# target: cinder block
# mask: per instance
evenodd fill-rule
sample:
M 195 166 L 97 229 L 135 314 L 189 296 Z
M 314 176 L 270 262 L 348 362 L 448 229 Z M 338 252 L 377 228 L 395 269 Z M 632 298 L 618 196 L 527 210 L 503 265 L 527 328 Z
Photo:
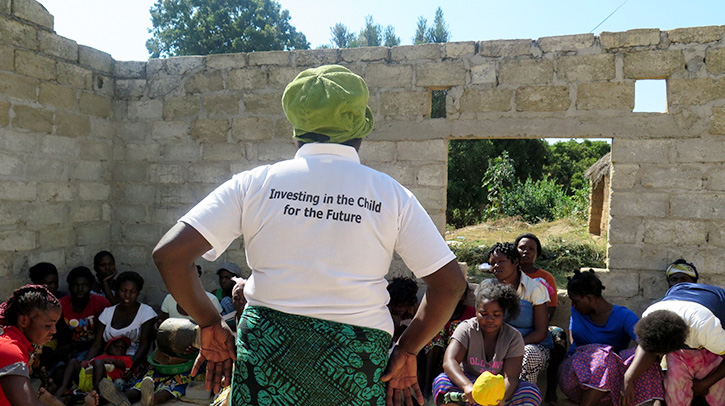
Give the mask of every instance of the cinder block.
M 639 294 L 639 273 L 635 272 L 605 272 L 601 273 L 597 273 L 602 283 L 606 288 L 606 295 L 613 297 L 632 297 Z
M 32 50 L 37 50 L 38 48 L 37 31 L 33 27 L 11 19 L 4 18 L 0 18 L 0 37 L 4 43 Z
M 26 214 L 27 202 L 17 201 L 3 201 L 0 205 L 0 225 L 7 226 L 16 226 L 22 223 L 24 223 Z M 2 251 L 8 250 L 4 247 L 3 247 Z
M 429 62 L 416 65 L 416 85 L 422 87 L 449 87 L 466 84 L 466 69 L 463 64 L 462 60 L 451 61 Z
M 69 163 L 69 173 L 70 179 L 96 181 L 107 180 L 106 171 L 104 170 L 103 163 L 95 161 L 89 161 L 80 160 Z
M 55 202 L 72 201 L 74 196 L 76 193 L 75 189 L 69 182 L 56 182 L 52 183 L 44 182 L 38 183 L 38 199 L 42 202 Z
M 81 113 L 99 117 L 110 118 L 111 116 L 111 100 L 110 98 L 87 92 L 81 92 L 79 100 L 79 110 Z
M 69 219 L 69 202 L 38 202 L 29 207 L 29 211 L 33 213 L 33 216 L 28 216 L 26 221 L 28 225 L 34 228 L 38 226 L 45 226 L 67 224 Z
M 715 220 L 720 220 L 725 218 L 725 195 L 719 194 L 696 194 L 689 193 L 685 194 L 680 194 L 672 196 L 670 203 L 672 216 L 690 219 Z
M 381 113 L 385 115 L 394 116 L 421 116 L 430 114 L 431 104 L 431 96 L 429 92 L 425 91 L 413 91 L 411 92 L 386 92 L 380 94 L 381 108 Z
M 707 72 L 711 74 L 720 74 L 725 73 L 725 48 L 714 49 L 710 48 L 706 51 L 706 56 L 705 61 L 707 68 Z
M 445 188 L 431 188 L 409 187 L 410 191 L 415 195 L 418 200 L 428 213 L 439 213 L 445 210 L 445 206 L 446 192 Z
M 564 111 L 568 109 L 571 102 L 569 95 L 569 88 L 566 86 L 530 86 L 528 87 L 519 87 L 516 91 L 515 99 L 517 111 Z
M 13 98 L 24 100 L 34 101 L 37 100 L 37 79 L 31 78 L 24 76 L 0 72 L 0 94 Z
M 513 40 L 501 40 L 483 41 L 478 43 L 478 54 L 488 57 L 513 57 L 527 55 L 531 55 L 534 42 L 529 39 L 515 39 Z
M 281 99 L 281 93 L 244 93 L 242 97 L 246 112 L 254 114 L 262 114 L 266 115 L 275 114 L 283 114 Z
M 146 136 L 151 130 L 151 124 L 147 122 L 128 122 L 122 121 L 117 123 L 117 134 L 119 138 L 123 140 L 124 144 L 130 142 L 134 140 L 145 140 Z
M 638 182 L 638 176 L 640 165 L 636 164 L 631 164 L 619 163 L 611 168 L 611 188 L 615 190 L 622 190 L 634 188 L 636 183 Z
M 610 210 L 612 218 L 625 217 L 648 217 L 657 218 L 668 216 L 669 200 L 669 195 L 665 193 L 622 192 L 618 192 L 614 191 L 612 196 Z
M 432 43 L 430 44 L 411 45 L 397 46 L 393 46 L 390 51 L 391 53 L 391 60 L 397 62 L 401 61 L 422 60 L 428 59 L 431 60 L 439 60 L 442 54 L 441 49 L 442 45 L 437 43 Z
M 57 61 L 57 79 L 60 85 L 68 85 L 76 89 L 91 90 L 93 89 L 93 75 L 92 71 L 86 68 L 72 64 L 60 61 Z
M 557 77 L 568 82 L 586 82 L 611 80 L 615 78 L 615 59 L 613 54 L 601 54 L 599 55 L 583 55 L 563 56 L 557 59 Z
M 501 61 L 499 65 L 499 80 L 501 84 L 525 85 L 542 84 L 548 84 L 553 82 L 554 70 L 554 65 L 552 60 L 538 58 L 540 59 L 513 59 Z
M 301 67 L 271 67 L 268 71 L 268 86 L 272 88 L 284 89 L 298 74 L 305 69 Z M 243 80 L 243 82 L 250 86 L 259 88 L 264 87 L 264 79 L 260 78 L 256 84 L 253 80 Z M 252 74 L 255 76 L 260 76 L 259 72 L 258 74 Z
M 665 79 L 677 72 L 685 71 L 685 63 L 682 51 L 678 50 L 655 50 L 651 51 L 642 51 L 627 53 L 624 56 L 624 63 L 623 67 L 624 77 L 630 79 Z
M 630 112 L 634 109 L 634 82 L 603 82 L 601 83 L 583 83 L 578 86 L 576 105 L 577 110 L 622 110 Z
M 163 62 L 164 69 L 170 76 L 181 76 L 193 71 L 203 68 L 205 61 L 205 56 L 181 56 L 179 57 L 172 57 L 164 59 L 164 64 Z
M 54 18 L 41 3 L 31 0 L 14 0 L 12 10 L 14 16 L 19 18 L 41 26 L 52 31 L 54 27 Z
M 600 42 L 603 48 L 606 50 L 617 48 L 658 45 L 660 41 L 660 33 L 659 29 L 634 29 L 623 32 L 602 32 L 600 35 Z
M 157 144 L 149 144 L 142 141 L 139 143 L 126 143 L 123 147 L 123 151 L 118 159 L 124 159 L 128 161 L 143 161 L 154 162 L 158 161 L 161 154 L 161 145 Z
M 129 101 L 128 106 L 128 118 L 132 120 L 158 120 L 163 118 L 163 101 L 155 99 L 147 100 Z
M 111 194 L 110 185 L 104 183 L 94 182 L 81 182 L 78 186 L 78 194 L 80 199 L 84 201 L 105 201 L 111 198 Z
M 218 70 L 212 71 L 197 72 L 186 80 L 185 87 L 187 94 L 191 94 L 213 92 L 223 90 L 224 86 L 222 74 L 222 71 Z
M 421 142 L 409 141 L 404 141 L 398 142 L 397 147 L 398 152 L 397 159 L 400 161 L 419 161 L 442 162 L 447 162 L 447 157 L 448 147 L 446 141 L 441 139 L 442 140 L 419 141 Z
M 112 170 L 113 174 L 113 178 L 115 182 L 149 182 L 148 175 L 149 170 L 147 166 L 136 162 L 132 165 L 130 165 L 126 162 L 114 163 Z
M 10 16 L 11 14 L 11 1 L 9 0 L 0 0 L 0 14 L 4 14 Z
M 641 170 L 641 176 L 640 183 L 644 188 L 682 190 L 698 190 L 704 187 L 706 166 L 682 165 L 673 166 L 668 165 L 664 167 L 660 166 L 643 166 Z
M 201 111 L 201 98 L 197 96 L 188 96 L 184 97 L 167 98 L 163 102 L 163 116 L 164 120 L 174 120 L 184 118 L 197 117 Z
M 158 226 L 151 224 L 144 224 L 128 223 L 122 225 L 121 229 L 122 229 L 121 235 L 124 241 L 131 241 L 135 243 L 144 243 L 148 245 L 153 245 L 157 243 L 162 235 Z
M 146 79 L 146 70 L 147 62 L 139 61 L 115 61 L 113 68 L 113 77 L 117 79 Z
M 513 91 L 509 89 L 495 89 L 481 90 L 470 88 L 464 90 L 464 92 L 460 99 L 460 113 L 473 112 L 506 111 L 511 111 Z
M 161 160 L 167 161 L 198 162 L 201 155 L 201 146 L 195 143 L 189 144 L 165 144 L 161 146 Z
M 473 57 L 471 63 L 470 71 L 471 77 L 471 84 L 497 84 L 497 63 L 490 61 L 476 61 L 475 65 L 473 59 L 478 57 Z
M 5 247 L 4 249 L 10 251 L 29 251 L 37 248 L 36 234 L 31 231 L 14 230 L 10 231 L 0 231 L 0 246 Z
M 127 100 L 137 100 L 143 97 L 146 91 L 147 81 L 143 79 L 116 79 L 114 82 L 114 89 L 116 98 Z
M 239 95 L 233 95 L 218 94 L 214 95 L 208 95 L 203 97 L 203 107 L 206 117 L 215 117 L 238 116 L 240 111 L 240 107 L 241 101 Z
M 403 185 L 407 185 L 409 187 L 415 186 L 416 180 L 416 174 L 413 167 L 411 165 L 397 161 L 392 162 L 375 162 L 371 167 L 390 176 Z
M 36 199 L 38 186 L 36 182 L 19 182 L 5 181 L 0 183 L 0 200 L 7 201 L 32 201 Z
M 417 179 L 417 184 L 421 186 L 444 187 L 446 186 L 447 172 L 447 164 L 439 164 L 437 165 L 427 165 L 423 166 L 418 170 Z
M 10 121 L 10 103 L 2 102 L 0 102 L 0 126 L 6 127 L 9 125 Z
M 390 60 L 390 48 L 386 47 L 361 47 L 359 48 L 348 48 L 340 49 L 340 58 L 344 61 L 348 62 L 371 61 L 386 61 Z
M 190 128 L 190 124 L 184 121 L 165 121 L 161 122 L 154 122 L 152 125 L 151 137 L 155 140 L 162 141 L 177 141 L 187 139 L 189 135 Z
M 376 63 L 367 65 L 365 76 L 365 80 L 369 88 L 379 87 L 384 88 L 410 88 L 413 83 L 413 66 L 406 64 L 380 64 Z
M 290 138 L 290 140 L 286 142 L 267 142 L 258 144 L 257 151 L 257 159 L 262 163 L 271 162 L 275 162 L 286 159 L 291 159 L 295 154 L 297 149 L 295 145 L 293 145 Z
M 680 28 L 667 31 L 668 39 L 674 43 L 705 43 L 717 41 L 721 39 L 725 33 L 725 25 L 720 26 L 708 26 L 684 28 Z
M 100 224 L 96 225 L 86 225 L 77 230 L 77 244 L 82 246 L 87 245 L 108 244 L 110 241 L 110 225 L 106 224 Z
M 120 189 L 121 193 L 121 199 L 127 203 L 146 203 L 155 201 L 156 189 L 155 185 L 141 184 L 127 184 L 125 185 L 121 185 Z
M 701 105 L 706 104 L 714 100 L 722 99 L 725 92 L 725 78 L 715 79 L 701 78 L 699 79 L 669 79 L 667 89 L 667 98 L 669 106 L 686 105 Z
M 476 54 L 476 42 L 472 41 L 468 41 L 466 42 L 448 42 L 444 44 L 444 53 L 446 58 L 461 58 L 465 56 L 470 56 Z
M 575 51 L 591 47 L 594 45 L 595 38 L 594 34 L 588 33 L 590 34 L 565 35 L 561 36 L 543 37 L 538 39 L 538 43 L 543 52 L 560 52 Z
M 77 99 L 76 90 L 69 87 L 61 86 L 48 82 L 41 82 L 39 88 L 39 96 L 38 94 L 39 102 L 43 105 L 50 105 L 61 109 L 73 111 L 77 109 Z
M 109 74 L 113 72 L 113 60 L 110 54 L 106 53 L 84 45 L 79 45 L 78 48 L 79 64 L 89 67 L 94 70 Z
M 220 144 L 203 144 L 202 147 L 203 148 L 202 157 L 204 161 L 225 161 L 236 162 L 242 160 L 245 156 L 243 147 L 239 144 L 224 143 Z
M 183 175 L 183 168 L 181 165 L 169 164 L 155 164 L 149 166 L 149 181 L 153 183 L 166 184 L 180 184 L 185 182 Z
M 50 134 L 52 130 L 53 122 L 53 114 L 51 111 L 43 109 L 20 105 L 15 105 L 13 108 L 15 115 L 13 121 L 13 125 L 20 128 Z
M 231 127 L 230 120 L 216 119 L 196 119 L 191 123 L 190 135 L 192 139 L 205 142 L 227 142 L 229 131 Z
M 231 128 L 232 138 L 237 141 L 264 140 L 273 138 L 273 123 L 271 119 L 262 117 L 249 117 L 243 118 L 233 119 Z
M 725 156 L 725 143 L 715 138 L 702 138 L 698 139 L 684 140 L 675 144 L 676 158 L 677 162 L 684 163 L 696 162 L 713 163 L 722 163 Z
M 243 53 L 235 53 L 231 54 L 222 54 L 206 55 L 206 66 L 211 69 L 228 70 L 243 67 L 247 65 L 246 58 L 247 54 Z
M 391 162 L 395 160 L 397 150 L 395 142 L 383 141 L 374 141 L 366 140 L 363 147 L 361 147 L 359 151 L 361 162 L 365 163 L 366 162 Z
M 708 226 L 707 222 L 701 221 L 693 221 L 669 219 L 659 219 L 657 220 L 646 220 L 645 223 L 644 243 L 655 245 L 694 245 L 707 244 L 708 234 Z
M 68 60 L 72 62 L 78 62 L 78 45 L 76 41 L 57 35 L 51 32 L 42 31 L 38 31 L 39 50 L 47 54 Z
M 290 139 L 294 132 L 293 128 L 290 122 L 285 118 L 280 119 L 276 120 L 274 126 L 274 137 L 281 137 L 286 139 Z
M 26 175 L 28 179 L 33 179 L 38 181 L 42 181 L 46 180 L 51 181 L 64 181 L 68 179 L 68 171 L 65 162 L 63 161 L 48 159 L 42 160 L 31 160 L 27 162 Z
M 43 250 L 65 248 L 74 246 L 76 242 L 76 234 L 73 227 L 51 227 L 38 232 L 39 249 Z
M 645 230 L 642 218 L 630 217 L 622 217 L 618 221 L 611 223 L 608 232 L 608 240 L 620 244 L 639 244 L 643 241 Z
M 189 182 L 210 183 L 216 185 L 220 184 L 231 177 L 231 174 L 227 166 L 212 164 L 198 164 L 188 167 L 187 174 L 187 178 Z
M 328 64 L 340 63 L 340 49 L 315 49 L 313 50 L 297 50 L 293 51 L 296 65 L 304 67 L 315 67 Z
M 0 44 L 0 70 L 11 71 L 14 69 L 14 48 L 7 46 L 3 44 Z M 4 0 L 0 0 L 1 3 Z
M 248 68 L 234 69 L 228 72 L 226 82 L 226 88 L 233 90 L 240 90 L 257 89 L 265 87 L 267 80 L 267 74 L 258 68 L 254 67 L 246 67 Z
M 56 60 L 31 52 L 20 50 L 15 50 L 15 71 L 21 74 L 35 78 L 50 80 L 55 80 L 57 75 L 56 66 Z
M 654 163 L 664 163 L 669 162 L 669 156 L 671 148 L 673 148 L 673 142 L 665 140 L 643 140 L 619 138 L 612 141 L 612 162 L 615 163 L 615 169 L 619 163 L 631 164 Z
M 79 146 L 74 138 L 49 135 L 46 135 L 41 138 L 40 150 L 42 153 L 58 157 L 74 158 L 78 156 L 79 150 Z
M 281 66 L 290 65 L 291 63 L 290 56 L 291 58 L 291 52 L 285 51 L 268 51 L 264 52 L 253 52 L 246 54 L 248 55 L 249 65 L 255 65 L 253 66 L 264 65 L 277 65 Z

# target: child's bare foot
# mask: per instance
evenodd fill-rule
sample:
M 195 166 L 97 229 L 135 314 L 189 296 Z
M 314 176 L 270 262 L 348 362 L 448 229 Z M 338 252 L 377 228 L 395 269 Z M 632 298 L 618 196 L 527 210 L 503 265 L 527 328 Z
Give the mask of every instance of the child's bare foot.
M 93 390 L 85 396 L 83 405 L 86 406 L 98 406 L 99 402 L 99 397 L 98 393 L 94 390 Z

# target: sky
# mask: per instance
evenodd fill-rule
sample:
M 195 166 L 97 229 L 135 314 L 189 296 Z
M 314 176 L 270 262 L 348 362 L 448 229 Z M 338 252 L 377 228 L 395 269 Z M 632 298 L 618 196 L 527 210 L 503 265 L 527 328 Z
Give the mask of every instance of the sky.
M 478 41 L 500 39 L 535 39 L 550 36 L 623 31 L 639 28 L 658 28 L 662 30 L 689 27 L 725 24 L 725 0 L 548 0 L 500 0 L 496 1 L 474 0 L 371 0 L 358 2 L 335 0 L 278 0 L 282 8 L 290 11 L 290 23 L 305 35 L 313 48 L 330 43 L 330 27 L 337 23 L 344 23 L 351 31 L 359 32 L 367 15 L 371 15 L 377 24 L 393 26 L 403 45 L 411 44 L 418 18 L 425 17 L 431 25 L 437 8 L 441 6 L 451 34 L 451 41 Z M 158 0 L 39 0 L 55 18 L 55 32 L 60 35 L 108 53 L 116 60 L 144 61 L 150 57 L 145 47 L 151 25 L 149 9 Z M 664 99 L 655 93 L 664 94 L 664 81 L 637 84 L 648 97 L 636 97 L 635 111 L 664 112 Z

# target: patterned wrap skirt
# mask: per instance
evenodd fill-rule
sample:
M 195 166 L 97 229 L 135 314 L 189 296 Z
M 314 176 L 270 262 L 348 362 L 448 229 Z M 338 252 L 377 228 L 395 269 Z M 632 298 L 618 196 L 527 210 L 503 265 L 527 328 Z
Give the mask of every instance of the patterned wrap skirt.
M 625 372 L 634 359 L 635 348 L 626 349 L 617 354 L 611 346 L 599 344 L 589 344 L 577 347 L 575 352 L 562 363 L 559 370 L 559 384 L 562 391 L 568 398 L 577 403 L 581 400 L 582 391 L 590 389 L 608 392 L 599 402 L 600 406 L 618 405 L 623 385 Z M 635 382 L 635 406 L 657 399 L 664 400 L 663 375 L 659 366 L 655 364 L 648 369 Z
M 237 355 L 231 393 L 231 404 L 235 406 L 250 405 L 385 405 L 385 385 L 380 380 L 387 365 L 389 349 L 392 337 L 385 331 L 280 312 L 265 307 L 247 306 L 238 327 L 236 347 Z

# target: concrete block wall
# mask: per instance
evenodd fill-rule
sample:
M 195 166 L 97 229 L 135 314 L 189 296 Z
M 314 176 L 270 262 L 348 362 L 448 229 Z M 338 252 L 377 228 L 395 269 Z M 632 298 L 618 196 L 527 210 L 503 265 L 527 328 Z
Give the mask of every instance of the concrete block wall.
M 263 52 L 156 59 L 145 62 L 119 62 L 99 52 L 54 35 L 39 16 L 26 21 L 17 12 L 0 9 L 0 74 L 15 79 L 0 81 L 0 127 L 1 135 L 0 190 L 15 190 L 4 194 L 43 203 L 38 218 L 31 221 L 23 203 L 18 210 L 3 209 L 1 255 L 6 256 L 6 273 L 23 273 L 28 259 L 46 252 L 33 221 L 61 221 L 54 229 L 68 251 L 79 249 L 79 242 L 110 248 L 116 254 L 121 266 L 147 274 L 149 297 L 158 301 L 165 292 L 150 260 L 153 245 L 175 220 L 212 189 L 236 172 L 294 156 L 291 129 L 279 104 L 284 86 L 302 69 L 336 62 L 365 77 L 377 125 L 360 150 L 363 163 L 392 175 L 417 195 L 442 232 L 445 220 L 448 140 L 487 138 L 605 137 L 613 140 L 609 227 L 609 270 L 618 284 L 608 283 L 607 293 L 613 300 L 631 304 L 637 311 L 664 290 L 662 268 L 681 255 L 698 265 L 705 281 L 725 285 L 725 273 L 720 267 L 725 239 L 723 214 L 725 138 L 725 26 L 684 28 L 667 31 L 648 29 L 542 38 L 370 48 Z M 668 113 L 632 113 L 636 79 L 667 79 Z M 32 165 L 9 151 L 20 148 L 33 163 L 44 156 L 40 148 L 15 140 L 21 132 L 49 138 L 39 145 L 65 156 L 47 165 Z M 446 117 L 430 119 L 431 91 L 446 89 Z M 70 202 L 83 204 L 86 223 L 55 215 L 54 210 L 79 210 Z M 245 263 L 241 242 L 236 242 L 222 259 Z M 63 173 L 70 192 L 47 179 L 50 170 Z M 72 123 L 82 136 L 69 137 L 61 132 Z M 106 191 L 106 200 L 93 200 L 95 189 Z M 69 196 L 70 201 L 42 200 L 55 196 Z M 399 264 L 392 265 L 392 273 L 406 272 Z M 12 4 L 35 3 L 31 0 L 13 0 Z M 212 274 L 215 265 L 201 263 Z M 213 274 L 204 281 L 214 287 Z M 15 62 L 8 64 L 4 55 L 11 55 Z M 71 234 L 77 241 L 65 242 Z
M 0 12 L 0 280 L 0 296 L 4 299 L 17 287 L 28 282 L 27 267 L 41 261 L 49 261 L 57 265 L 63 274 L 76 265 L 91 265 L 94 253 L 99 250 L 112 248 L 110 236 L 112 213 L 112 155 L 115 130 L 112 114 L 114 92 L 113 61 L 109 55 L 53 33 L 53 17 L 39 3 L 28 0 L 1 1 Z

